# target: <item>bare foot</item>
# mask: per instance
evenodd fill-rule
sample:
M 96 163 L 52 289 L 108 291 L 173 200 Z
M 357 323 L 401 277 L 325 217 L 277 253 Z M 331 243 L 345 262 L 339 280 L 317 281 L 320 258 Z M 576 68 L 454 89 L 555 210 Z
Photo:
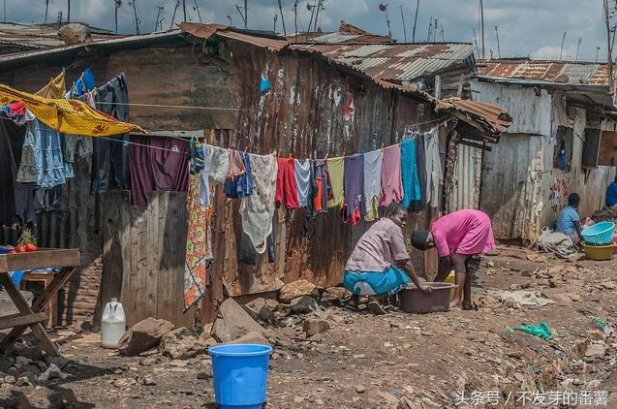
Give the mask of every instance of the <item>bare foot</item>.
M 453 300 L 450 304 L 449 307 L 450 310 L 456 309 L 460 309 L 460 301 Z
M 378 302 L 373 300 L 374 301 L 370 301 L 367 305 L 369 311 L 376 315 L 383 315 L 388 314 Z

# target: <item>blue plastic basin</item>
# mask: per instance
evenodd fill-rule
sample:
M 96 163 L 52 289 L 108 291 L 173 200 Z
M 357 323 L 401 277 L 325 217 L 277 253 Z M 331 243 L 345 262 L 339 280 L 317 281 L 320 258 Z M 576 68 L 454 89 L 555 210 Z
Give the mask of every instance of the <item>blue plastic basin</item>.
M 611 222 L 600 222 L 582 230 L 582 237 L 585 243 L 593 245 L 606 245 L 612 243 L 614 235 L 615 223 Z
M 222 345 L 212 346 L 208 350 L 212 358 L 212 364 L 215 398 L 216 403 L 220 409 L 261 409 L 266 401 L 269 359 L 273 348 L 265 345 L 251 344 L 235 344 L 233 345 Z

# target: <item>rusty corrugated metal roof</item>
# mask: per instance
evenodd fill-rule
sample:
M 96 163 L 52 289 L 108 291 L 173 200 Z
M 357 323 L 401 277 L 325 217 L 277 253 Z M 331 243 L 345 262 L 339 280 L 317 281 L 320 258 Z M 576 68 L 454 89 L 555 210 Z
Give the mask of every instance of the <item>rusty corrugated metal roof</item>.
M 474 45 L 465 43 L 432 43 L 428 44 L 340 44 L 336 45 L 326 44 L 293 44 L 289 47 L 296 50 L 317 53 L 322 55 L 331 60 L 344 64 L 364 73 L 377 80 L 412 81 L 420 77 L 432 75 L 448 68 L 467 64 L 471 67 L 473 63 Z
M 265 36 L 252 35 L 249 33 L 234 29 L 224 25 L 218 24 L 182 23 L 179 29 L 196 37 L 207 39 L 213 36 L 217 36 L 248 43 L 260 47 L 267 48 L 273 51 L 278 51 L 288 45 L 288 41 L 284 38 L 273 35 Z
M 59 38 L 57 28 L 51 26 L 35 25 L 24 25 L 12 23 L 0 23 L 0 48 L 10 46 L 20 49 L 24 51 L 31 50 L 38 50 L 62 47 L 67 45 Z M 97 29 L 92 29 L 92 41 L 123 37 L 112 34 L 105 34 L 101 31 Z
M 589 85 L 608 86 L 608 68 L 606 63 L 576 62 L 553 61 L 539 60 L 529 60 L 485 60 L 477 63 L 477 75 L 482 77 L 533 80 L 554 83 L 576 85 Z

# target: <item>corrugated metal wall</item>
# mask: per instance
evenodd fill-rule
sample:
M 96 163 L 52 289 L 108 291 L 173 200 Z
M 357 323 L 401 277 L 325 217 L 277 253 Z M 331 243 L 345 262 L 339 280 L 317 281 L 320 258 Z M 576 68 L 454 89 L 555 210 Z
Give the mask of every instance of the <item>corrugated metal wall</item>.
M 462 209 L 479 208 L 480 193 L 482 169 L 482 163 L 483 151 L 477 148 L 464 145 L 458 145 L 458 150 L 456 164 L 454 170 L 454 177 L 452 193 L 449 197 L 448 210 L 450 212 Z

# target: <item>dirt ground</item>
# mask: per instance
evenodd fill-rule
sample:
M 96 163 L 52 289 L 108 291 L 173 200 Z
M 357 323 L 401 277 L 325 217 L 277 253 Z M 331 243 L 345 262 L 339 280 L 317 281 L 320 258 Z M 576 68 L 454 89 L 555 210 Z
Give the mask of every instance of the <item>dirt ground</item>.
M 278 340 L 271 361 L 267 409 L 332 408 L 398 408 L 402 409 L 439 408 L 539 408 L 598 407 L 617 408 L 617 344 L 614 337 L 606 337 L 593 320 L 595 316 L 617 325 L 616 289 L 617 285 L 617 260 L 602 262 L 575 260 L 564 261 L 518 248 L 501 246 L 497 255 L 482 257 L 473 292 L 479 310 L 417 315 L 394 311 L 378 316 L 334 306 L 309 314 L 328 321 L 330 329 L 307 340 L 302 330 L 302 322 L 307 316 L 291 315 L 280 320 L 273 330 Z M 38 395 L 61 393 L 73 408 L 214 408 L 210 358 L 204 354 L 188 360 L 173 360 L 156 353 L 147 357 L 121 357 L 115 351 L 99 348 L 100 334 L 90 333 L 71 336 L 60 343 L 65 362 L 59 361 L 68 378 L 51 380 L 43 386 L 20 386 L 1 381 L 0 407 L 10 407 L 24 394 L 32 405 Z M 512 299 L 500 299 L 499 291 L 535 291 L 541 301 L 551 302 L 544 306 L 525 305 Z M 549 341 L 518 331 L 506 330 L 522 324 L 538 324 L 545 321 L 555 337 Z

